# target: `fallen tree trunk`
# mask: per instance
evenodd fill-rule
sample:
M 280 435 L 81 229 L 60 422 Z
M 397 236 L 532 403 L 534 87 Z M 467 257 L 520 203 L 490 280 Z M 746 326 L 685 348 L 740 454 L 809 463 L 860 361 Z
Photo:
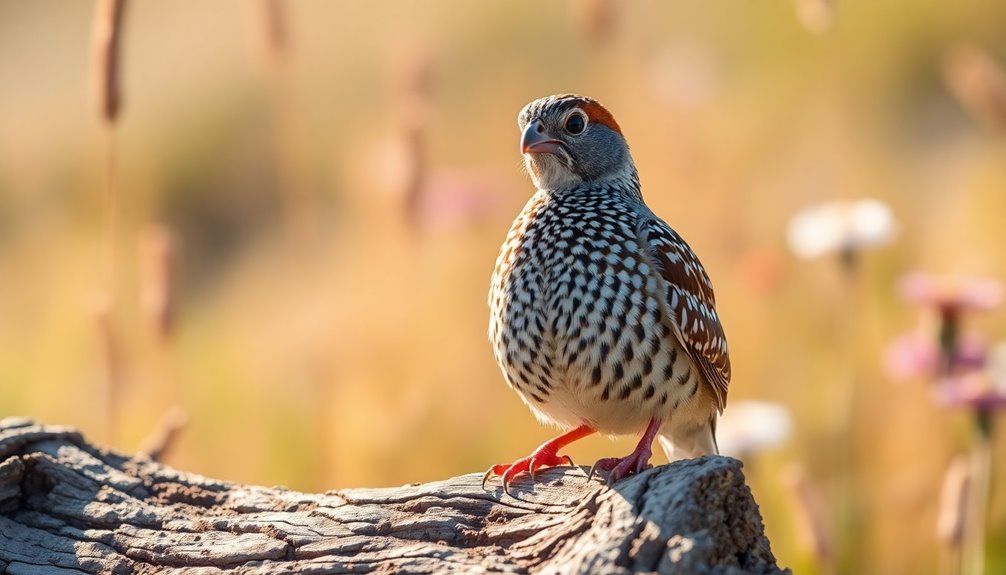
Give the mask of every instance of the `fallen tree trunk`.
M 438 482 L 383 489 L 350 489 L 310 495 L 281 488 L 246 486 L 213 480 L 158 464 L 144 456 L 128 457 L 95 448 L 71 428 L 40 425 L 25 419 L 0 420 L 0 572 L 14 574 L 149 573 L 238 574 L 403 573 L 629 573 L 634 572 L 744 574 L 780 574 L 763 531 L 760 515 L 735 459 L 708 457 L 655 468 L 608 488 L 595 479 L 589 482 L 580 468 L 543 471 L 537 484 L 519 480 L 513 487 L 517 499 L 503 494 L 497 479 L 481 489 L 481 474 L 469 474 Z

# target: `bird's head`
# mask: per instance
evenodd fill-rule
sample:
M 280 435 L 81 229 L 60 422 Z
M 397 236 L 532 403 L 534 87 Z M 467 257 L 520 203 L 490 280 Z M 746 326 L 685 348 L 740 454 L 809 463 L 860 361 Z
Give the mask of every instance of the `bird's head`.
M 541 98 L 527 104 L 518 115 L 518 125 L 522 134 L 520 144 L 526 169 L 538 189 L 554 189 L 574 187 L 583 183 L 628 176 L 635 172 L 627 144 L 615 119 L 599 102 L 584 96 L 567 94 Z

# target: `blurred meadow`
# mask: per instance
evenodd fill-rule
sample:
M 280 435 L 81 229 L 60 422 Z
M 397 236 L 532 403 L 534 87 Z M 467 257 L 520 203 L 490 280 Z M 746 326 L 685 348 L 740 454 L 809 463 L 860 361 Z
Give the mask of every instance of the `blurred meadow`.
M 883 366 L 890 341 L 919 325 L 920 308 L 899 293 L 899 281 L 910 272 L 1006 279 L 1006 3 L 982 1 L 839 0 L 681 2 L 590 0 L 563 2 L 177 0 L 127 4 L 119 47 L 121 107 L 113 122 L 103 120 L 93 95 L 93 2 L 0 0 L 0 413 L 77 426 L 91 439 L 127 453 L 158 443 L 167 464 L 213 477 L 313 490 L 437 480 L 522 456 L 556 432 L 541 426 L 503 382 L 486 339 L 488 283 L 499 244 L 533 187 L 521 171 L 515 115 L 532 98 L 568 91 L 592 95 L 613 111 L 629 140 L 649 205 L 689 240 L 714 281 L 735 369 L 724 425 L 733 407 L 751 399 L 777 403 L 769 421 L 734 422 L 741 438 L 786 420 L 773 447 L 753 445 L 740 453 L 779 561 L 800 573 L 953 573 L 960 533 L 940 511 L 945 471 L 972 448 L 972 410 L 936 403 L 927 377 L 898 382 Z M 791 217 L 812 205 L 876 198 L 893 219 L 882 240 L 842 245 L 835 254 L 804 260 L 786 243 Z M 993 427 L 985 573 L 1006 573 L 1006 436 Z M 589 438 L 567 449 L 578 463 L 630 452 L 637 438 Z M 966 326 L 990 342 L 1006 339 L 1006 307 L 966 316 Z

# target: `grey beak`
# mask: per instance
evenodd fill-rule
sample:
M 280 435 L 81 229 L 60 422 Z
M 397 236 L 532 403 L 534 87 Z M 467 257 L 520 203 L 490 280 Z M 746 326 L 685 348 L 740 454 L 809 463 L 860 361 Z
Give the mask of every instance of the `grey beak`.
M 522 135 L 520 144 L 522 154 L 529 154 L 550 153 L 554 155 L 559 155 L 562 144 L 560 141 L 552 139 L 548 137 L 540 120 L 535 120 L 527 126 Z

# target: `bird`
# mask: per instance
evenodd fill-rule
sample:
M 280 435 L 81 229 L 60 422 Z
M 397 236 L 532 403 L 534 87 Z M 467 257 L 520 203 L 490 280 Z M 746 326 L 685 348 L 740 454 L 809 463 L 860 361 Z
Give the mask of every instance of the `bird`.
M 725 407 L 731 371 L 727 340 L 717 311 L 712 282 L 699 259 L 683 238 L 648 207 L 642 196 L 639 176 L 620 126 L 611 113 L 595 99 L 573 93 L 543 97 L 530 102 L 517 114 L 524 168 L 537 189 L 512 224 L 496 259 L 489 291 L 489 339 L 506 383 L 515 390 L 540 422 L 560 427 L 565 431 L 515 462 L 491 466 L 483 477 L 483 489 L 490 477 L 500 476 L 507 495 L 514 479 L 526 471 L 534 482 L 538 469 L 573 464 L 571 457 L 558 454 L 566 445 L 595 433 L 641 436 L 630 455 L 600 459 L 592 466 L 588 478 L 599 472 L 609 484 L 651 468 L 652 443 L 657 439 L 671 461 L 718 453 L 715 436 L 717 418 Z

